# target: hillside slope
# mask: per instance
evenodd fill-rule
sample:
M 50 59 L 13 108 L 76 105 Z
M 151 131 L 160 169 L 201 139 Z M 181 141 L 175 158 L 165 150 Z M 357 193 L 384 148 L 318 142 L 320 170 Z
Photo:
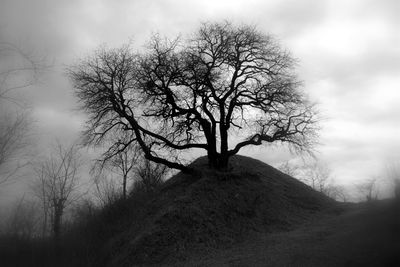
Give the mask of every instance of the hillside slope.
M 244 242 L 234 244 L 231 246 L 201 253 L 194 254 L 185 260 L 172 264 L 168 263 L 162 266 L 205 266 L 209 267 L 234 266 L 266 266 L 275 267 L 286 266 L 329 267 L 343 266 L 356 267 L 395 267 L 400 266 L 400 229 L 399 204 L 391 200 L 384 200 L 374 203 L 347 203 L 343 209 L 335 213 L 326 213 L 292 230 L 270 233 L 261 233 L 248 239 Z
M 157 263 L 168 261 L 182 260 L 190 250 L 214 248 L 231 244 L 245 239 L 250 233 L 259 232 L 269 232 L 292 229 L 309 218 L 319 211 L 332 207 L 335 202 L 295 179 L 258 160 L 242 156 L 236 156 L 231 159 L 231 171 L 224 173 L 208 169 L 206 157 L 198 159 L 191 165 L 199 170 L 199 175 L 195 176 L 179 173 L 167 181 L 155 198 L 144 205 L 148 213 L 141 219 L 141 227 L 135 227 L 122 231 L 106 244 L 106 251 L 111 252 L 106 260 L 108 266 L 130 266 L 134 264 Z

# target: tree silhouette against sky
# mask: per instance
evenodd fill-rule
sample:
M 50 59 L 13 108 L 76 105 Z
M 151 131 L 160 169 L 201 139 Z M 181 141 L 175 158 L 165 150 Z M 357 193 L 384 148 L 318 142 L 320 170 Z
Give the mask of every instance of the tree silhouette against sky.
M 139 146 L 147 159 L 183 171 L 191 170 L 181 162 L 180 152 L 192 149 L 201 149 L 206 151 L 210 167 L 223 170 L 228 168 L 229 158 L 239 152 L 243 147 L 277 142 L 286 143 L 298 151 L 310 150 L 316 139 L 316 111 L 301 89 L 301 84 L 296 75 L 294 69 L 296 62 L 287 51 L 283 50 L 272 36 L 260 32 L 254 27 L 245 25 L 235 26 L 228 22 L 202 24 L 199 30 L 185 39 L 178 38 L 173 40 L 163 39 L 157 35 L 152 38 L 146 51 L 133 53 L 128 45 L 118 49 L 101 48 L 90 57 L 69 69 L 69 74 L 73 82 L 76 95 L 81 102 L 82 108 L 89 116 L 84 134 L 87 145 L 100 145 L 111 135 L 115 140 L 104 154 L 105 158 L 111 157 L 125 149 L 133 143 Z

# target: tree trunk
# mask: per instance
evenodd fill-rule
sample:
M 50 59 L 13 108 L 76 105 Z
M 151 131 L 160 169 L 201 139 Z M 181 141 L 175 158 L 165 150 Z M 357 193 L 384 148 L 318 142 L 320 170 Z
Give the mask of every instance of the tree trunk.
M 208 134 L 206 132 L 206 137 L 208 145 L 207 153 L 208 159 L 209 167 L 214 169 L 218 168 L 218 156 L 216 140 L 215 128 L 212 128 Z
M 226 152 L 225 154 L 221 154 L 219 158 L 218 165 L 218 169 L 221 170 L 227 170 L 228 168 L 229 158 Z
M 124 175 L 123 178 L 123 199 L 126 199 L 126 195 L 127 193 L 126 194 L 127 189 L 126 191 L 127 183 L 127 175 Z
M 53 231 L 54 239 L 57 240 L 59 239 L 61 231 L 62 218 L 63 212 L 63 204 L 61 203 L 57 203 L 54 210 L 53 229 Z
M 59 213 L 57 212 L 56 212 L 54 220 L 53 229 L 53 234 L 55 239 L 58 239 L 60 235 L 61 221 L 61 217 Z
M 211 129 L 210 130 L 206 136 L 207 141 L 208 145 L 207 153 L 209 166 L 210 168 L 220 170 L 226 170 L 228 166 L 229 157 L 228 154 L 228 137 L 227 130 L 225 126 L 226 125 L 220 125 L 221 145 L 221 153 L 218 153 L 217 151 L 216 132 L 215 127 Z
M 221 151 L 218 164 L 218 169 L 222 170 L 226 170 L 228 166 L 229 157 L 228 154 L 228 132 L 227 128 L 224 123 L 221 122 L 220 125 L 220 131 L 221 147 Z
M 43 207 L 44 213 L 44 218 L 42 228 L 42 237 L 43 239 L 46 235 L 47 226 L 48 214 L 48 209 L 45 205 L 47 204 L 44 204 L 44 209 Z
M 225 155 L 218 153 L 210 153 L 209 151 L 208 155 L 208 159 L 209 167 L 213 169 L 225 171 L 223 170 L 227 170 L 229 161 L 229 157 L 226 153 Z

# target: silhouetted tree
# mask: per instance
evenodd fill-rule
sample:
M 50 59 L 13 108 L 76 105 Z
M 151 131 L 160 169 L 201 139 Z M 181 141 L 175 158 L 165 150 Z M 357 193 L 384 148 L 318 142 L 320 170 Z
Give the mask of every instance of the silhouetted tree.
M 0 33 L 0 128 L 0 185 L 10 181 L 21 168 L 24 164 L 21 160 L 28 144 L 27 140 L 29 125 L 29 118 L 22 104 L 13 93 L 18 92 L 19 89 L 26 87 L 35 82 L 37 74 L 44 68 L 43 59 L 35 58 L 31 52 L 15 44 L 2 39 Z
M 384 177 L 385 177 L 386 182 L 393 191 L 395 197 L 400 199 L 400 167 L 399 162 L 389 162 L 386 166 L 386 173 Z
M 360 183 L 356 185 L 356 187 L 363 198 L 364 196 L 368 202 L 375 200 L 377 200 L 379 195 L 379 191 L 378 178 L 376 177 L 371 177 Z
M 299 171 L 300 167 L 298 165 L 290 164 L 289 161 L 286 161 L 278 166 L 277 169 L 286 174 L 290 176 L 295 177 L 299 174 Z
M 342 185 L 338 185 L 331 182 L 325 186 L 324 194 L 338 201 L 345 202 L 348 200 L 348 193 L 346 187 Z
M 144 189 L 142 190 L 148 193 L 153 191 L 162 184 L 167 174 L 168 170 L 165 165 L 155 164 L 148 160 L 144 160 L 135 170 L 136 174 L 136 180 L 134 186 L 136 190 L 140 186 L 139 190 Z
M 74 195 L 77 191 L 78 187 L 78 170 L 81 164 L 79 152 L 77 146 L 73 145 L 67 148 L 63 147 L 61 144 L 57 144 L 54 153 L 44 161 L 37 168 L 37 182 L 34 188 L 37 196 L 41 199 L 45 216 L 44 223 L 47 223 L 47 216 L 50 216 L 51 227 L 53 235 L 57 240 L 61 232 L 62 221 L 65 210 L 75 199 Z
M 95 176 L 95 182 L 97 189 L 97 193 L 103 190 L 111 190 L 110 184 L 106 185 L 109 182 L 105 176 L 100 174 L 103 172 L 107 172 L 108 171 L 121 177 L 122 193 L 122 198 L 126 199 L 128 189 L 129 185 L 128 183 L 130 179 L 133 180 L 134 171 L 138 164 L 141 156 L 138 146 L 131 145 L 130 146 L 116 154 L 112 155 L 112 157 L 106 157 L 102 159 L 96 161 L 91 171 Z
M 15 238 L 22 239 L 29 239 L 35 236 L 37 232 L 37 227 L 39 220 L 37 213 L 37 208 L 36 203 L 25 199 L 25 197 L 21 197 L 13 206 L 5 226 L 6 227 L 5 232 Z
M 314 189 L 318 191 L 327 195 L 329 195 L 329 186 L 331 182 L 331 171 L 329 167 L 324 163 L 322 162 L 316 161 L 306 165 L 305 168 L 304 174 L 302 179 Z
M 314 189 L 322 193 L 331 198 L 345 202 L 347 199 L 347 193 L 345 187 L 340 185 L 335 184 L 335 182 L 332 176 L 331 170 L 326 163 L 319 161 L 313 158 L 311 162 L 307 161 L 302 165 L 289 164 L 289 162 L 286 162 L 277 167 L 279 170 L 293 177 L 295 177 L 312 187 Z
M 32 84 L 36 81 L 37 74 L 46 67 L 44 63 L 46 61 L 42 58 L 34 57 L 33 53 L 27 49 L 8 41 L 1 39 L 1 33 L 0 36 L 0 100 L 8 100 L 14 103 L 16 100 L 12 93 L 19 89 L 26 87 Z
M 0 185 L 4 184 L 10 181 L 15 176 L 16 172 L 22 168 L 25 164 L 21 160 L 25 151 L 29 144 L 28 139 L 29 121 L 27 116 L 24 112 L 16 115 L 7 114 L 3 116 L 0 116 Z
M 119 199 L 121 195 L 121 193 L 117 188 L 115 179 L 110 178 L 110 176 L 106 175 L 107 174 L 103 171 L 104 172 L 97 172 L 95 175 L 94 179 L 94 183 L 95 187 L 93 192 L 95 197 L 100 203 L 103 206 L 109 205 Z
M 316 128 L 315 110 L 300 89 L 300 84 L 294 72 L 295 61 L 286 50 L 282 49 L 273 37 L 259 32 L 256 28 L 244 25 L 237 27 L 228 23 L 206 23 L 192 36 L 184 40 L 165 40 L 156 36 L 151 40 L 148 50 L 144 53 L 134 55 L 127 46 L 117 49 L 100 49 L 92 56 L 68 70 L 77 96 L 81 100 L 82 107 L 89 115 L 85 135 L 87 144 L 98 145 L 115 133 L 119 136 L 105 154 L 106 157 L 117 154 L 133 143 L 139 145 L 147 159 L 183 171 L 191 171 L 181 161 L 178 152 L 190 149 L 201 149 L 206 150 L 210 166 L 219 169 L 227 169 L 229 158 L 239 152 L 245 146 L 279 142 L 290 144 L 292 148 L 299 150 L 309 150 L 315 140 Z
M 398 179 L 395 180 L 394 193 L 395 198 L 399 203 L 400 201 L 400 180 Z
M 122 178 L 122 196 L 125 200 L 127 195 L 128 179 L 132 178 L 134 178 L 129 176 L 133 176 L 134 167 L 136 166 L 138 159 L 139 156 L 137 152 L 132 149 L 126 149 L 115 155 L 115 156 L 111 161 L 111 165 L 113 169 L 114 169 L 119 173 Z

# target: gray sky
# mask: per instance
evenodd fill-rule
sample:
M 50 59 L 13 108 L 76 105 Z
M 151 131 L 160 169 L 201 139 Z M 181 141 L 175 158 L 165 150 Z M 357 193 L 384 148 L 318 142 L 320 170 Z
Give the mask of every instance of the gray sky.
M 71 140 L 76 138 L 83 125 L 84 115 L 74 110 L 76 105 L 69 82 L 63 73 L 66 67 L 91 52 L 100 45 L 117 46 L 132 40 L 139 49 L 153 32 L 157 32 L 169 36 L 189 33 L 195 30 L 202 21 L 216 21 L 226 19 L 239 23 L 256 24 L 260 30 L 275 35 L 280 41 L 300 62 L 298 69 L 299 75 L 305 84 L 304 88 L 311 98 L 319 103 L 319 108 L 323 116 L 321 135 L 318 157 L 330 165 L 338 182 L 351 184 L 355 181 L 379 173 L 387 161 L 398 161 L 400 148 L 400 93 L 399 89 L 400 79 L 400 1 L 396 0 L 313 0 L 247 0 L 241 1 L 229 0 L 204 0 L 200 1 L 178 0 L 136 0 L 132 1 L 80 0 L 57 1 L 51 0 L 0 0 L 0 29 L 2 34 L 8 38 L 28 43 L 37 53 L 45 54 L 54 61 L 54 68 L 43 76 L 39 84 L 24 91 L 22 96 L 31 103 L 36 124 L 36 132 L 41 136 L 39 143 L 45 144 L 56 137 L 62 140 Z M 273 165 L 291 159 L 289 155 L 274 148 L 265 147 L 246 150 L 246 153 Z

